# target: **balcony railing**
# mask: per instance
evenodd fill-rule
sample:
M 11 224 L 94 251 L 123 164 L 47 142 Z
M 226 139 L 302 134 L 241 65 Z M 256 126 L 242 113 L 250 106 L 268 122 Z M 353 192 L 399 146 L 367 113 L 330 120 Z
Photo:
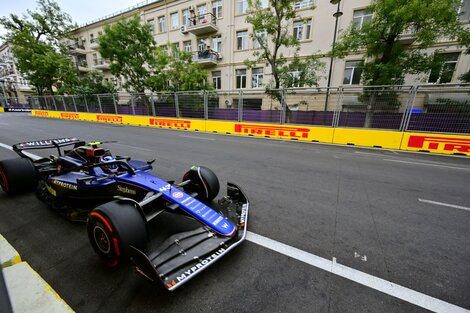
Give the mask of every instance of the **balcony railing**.
M 194 52 L 192 54 L 192 60 L 204 66 L 208 66 L 217 65 L 219 60 L 222 58 L 221 54 L 215 51 L 208 49 L 206 50 Z
M 72 43 L 68 45 L 69 52 L 73 54 L 86 54 L 85 45 L 82 43 Z
M 187 31 L 190 32 L 195 35 L 201 35 L 209 33 L 217 32 L 218 28 L 216 24 L 217 18 L 211 13 L 206 13 L 190 18 L 190 25 L 187 26 Z
M 93 67 L 99 69 L 109 69 L 109 64 L 110 64 L 109 60 L 105 59 L 94 59 L 93 62 Z

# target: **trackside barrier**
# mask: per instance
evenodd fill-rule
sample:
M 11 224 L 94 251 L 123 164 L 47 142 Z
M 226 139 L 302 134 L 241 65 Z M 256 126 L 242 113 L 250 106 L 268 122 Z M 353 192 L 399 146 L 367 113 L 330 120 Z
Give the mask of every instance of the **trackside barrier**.
M 107 123 L 111 123 L 171 129 L 188 130 L 205 132 L 271 138 L 350 145 L 369 147 L 448 154 L 465 155 L 470 156 L 470 136 L 448 134 L 424 133 L 417 133 L 396 131 L 346 128 L 318 127 L 313 126 L 286 124 L 267 124 L 232 121 L 221 121 L 143 116 L 89 113 L 33 110 L 32 116 Z
M 4 108 L 2 107 L 0 107 L 0 113 L 4 112 Z

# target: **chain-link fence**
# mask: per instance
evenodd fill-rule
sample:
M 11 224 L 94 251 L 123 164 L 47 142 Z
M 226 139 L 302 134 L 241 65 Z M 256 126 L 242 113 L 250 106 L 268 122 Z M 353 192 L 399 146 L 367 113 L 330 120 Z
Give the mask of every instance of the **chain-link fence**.
M 34 109 L 42 109 L 64 111 L 119 114 L 230 121 L 238 121 L 283 124 L 296 124 L 317 126 L 363 128 L 408 131 L 441 132 L 470 134 L 470 84 L 459 85 L 388 86 L 369 87 L 359 86 L 347 86 L 332 88 L 303 88 L 276 90 L 248 90 L 173 92 L 138 94 L 123 93 L 91 95 L 37 96 L 31 97 L 30 102 Z

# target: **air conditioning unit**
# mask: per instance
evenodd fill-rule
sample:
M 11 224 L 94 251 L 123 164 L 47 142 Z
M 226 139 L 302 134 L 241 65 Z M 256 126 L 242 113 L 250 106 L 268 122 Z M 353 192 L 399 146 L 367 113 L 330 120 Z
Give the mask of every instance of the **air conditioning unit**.
M 187 25 L 183 25 L 181 28 L 181 32 L 184 34 L 188 33 L 188 26 Z

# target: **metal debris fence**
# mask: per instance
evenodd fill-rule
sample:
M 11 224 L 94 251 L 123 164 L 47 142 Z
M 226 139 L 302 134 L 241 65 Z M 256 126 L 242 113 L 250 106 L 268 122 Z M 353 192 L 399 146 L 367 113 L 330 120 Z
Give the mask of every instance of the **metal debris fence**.
M 346 86 L 331 88 L 304 88 L 272 90 L 268 93 L 263 90 L 250 90 L 171 92 L 139 94 L 122 93 L 89 95 L 33 96 L 29 98 L 31 108 L 61 111 L 136 115 L 228 121 L 307 125 L 314 126 L 364 128 L 390 130 L 470 134 L 470 84 L 448 85 L 388 86 L 367 87 L 363 86 Z M 326 96 L 329 92 L 328 101 Z

